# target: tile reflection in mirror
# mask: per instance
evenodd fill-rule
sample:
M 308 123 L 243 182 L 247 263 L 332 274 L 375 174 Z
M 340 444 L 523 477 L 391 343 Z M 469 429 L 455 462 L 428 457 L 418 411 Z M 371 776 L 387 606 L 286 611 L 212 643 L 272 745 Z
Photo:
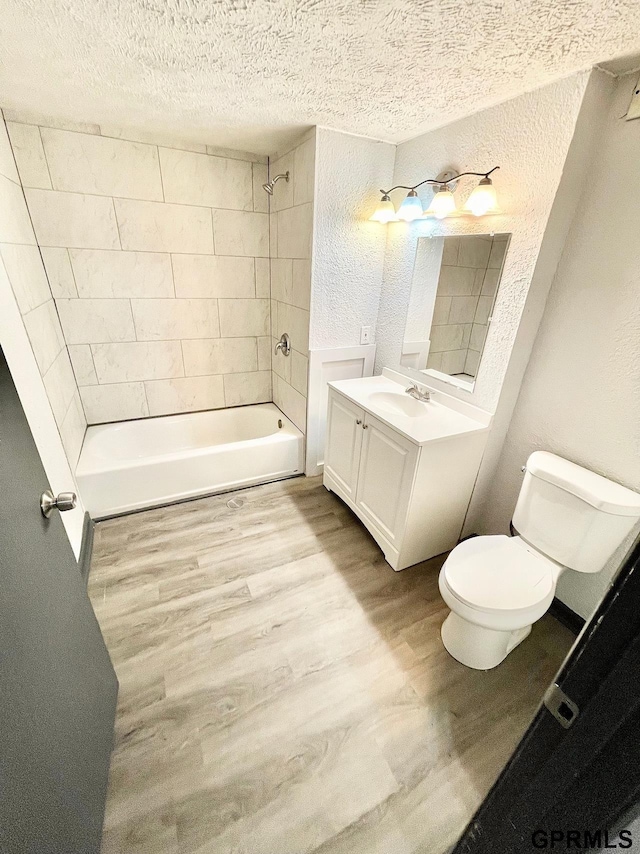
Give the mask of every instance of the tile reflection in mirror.
M 401 365 L 419 370 L 431 369 L 472 384 L 477 374 L 510 238 L 510 233 L 433 237 L 423 237 L 418 240 L 408 312 L 403 341 Z

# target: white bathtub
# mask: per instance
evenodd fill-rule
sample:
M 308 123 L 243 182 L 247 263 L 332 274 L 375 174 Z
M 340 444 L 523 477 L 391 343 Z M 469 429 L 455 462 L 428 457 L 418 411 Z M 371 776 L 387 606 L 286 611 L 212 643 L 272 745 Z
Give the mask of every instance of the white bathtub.
M 216 493 L 300 474 L 303 470 L 303 435 L 272 402 L 236 408 L 137 420 L 88 427 L 76 472 L 83 503 L 93 518 L 97 519 L 204 495 Z

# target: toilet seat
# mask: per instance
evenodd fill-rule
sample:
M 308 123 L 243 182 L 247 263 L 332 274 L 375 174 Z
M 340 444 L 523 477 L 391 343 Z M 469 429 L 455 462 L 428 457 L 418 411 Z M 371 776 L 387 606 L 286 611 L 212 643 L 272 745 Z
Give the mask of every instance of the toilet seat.
M 442 569 L 442 579 L 454 598 L 473 610 L 492 613 L 513 613 L 531 609 L 552 598 L 560 568 L 552 561 L 529 547 L 521 538 L 498 535 L 471 538 L 456 546 L 447 559 Z

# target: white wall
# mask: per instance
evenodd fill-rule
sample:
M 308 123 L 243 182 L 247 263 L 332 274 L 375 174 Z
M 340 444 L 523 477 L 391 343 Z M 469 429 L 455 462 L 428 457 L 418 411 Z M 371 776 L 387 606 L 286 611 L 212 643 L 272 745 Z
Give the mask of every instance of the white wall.
M 77 390 L 52 297 L 20 184 L 4 122 L 0 117 L 0 342 L 6 358 L 49 482 L 54 493 L 77 489 L 72 471 L 79 453 L 86 426 Z M 81 544 L 84 508 L 80 499 L 76 508 L 61 515 L 74 552 L 78 557 Z
M 46 118 L 9 111 L 8 130 L 73 365 L 88 423 L 93 423 L 260 402 L 271 400 L 268 197 L 261 187 L 267 176 L 266 158 L 241 152 L 223 151 L 181 141 L 120 139 L 128 132 L 91 125 L 49 128 Z
M 640 122 L 623 121 L 637 75 L 618 81 L 609 110 L 599 117 L 604 130 L 560 261 L 495 474 L 479 519 L 481 531 L 506 532 L 521 483 L 520 467 L 535 449 L 549 450 L 636 490 L 640 490 L 640 243 L 638 239 L 638 207 L 640 196 Z M 592 612 L 618 564 L 620 553 L 600 575 L 591 576 L 567 572 L 558 585 L 559 598 L 585 618 Z
M 314 349 L 359 346 L 361 325 L 370 326 L 373 335 L 376 327 L 386 240 L 386 228 L 368 221 L 380 197 L 379 188 L 387 188 L 392 180 L 395 146 L 365 138 L 353 136 L 319 127 L 317 131 L 315 215 L 313 252 L 310 345 Z
M 377 368 L 399 364 L 417 241 L 420 236 L 498 232 L 510 232 L 512 237 L 482 364 L 473 393 L 451 392 L 491 412 L 495 411 L 531 280 L 589 77 L 589 73 L 581 73 L 474 115 L 398 146 L 393 183 L 414 184 L 427 177 L 434 177 L 444 170 L 484 170 L 499 165 L 501 170 L 493 177 L 503 214 L 484 218 L 469 217 L 391 224 L 386 227 L 388 234 L 383 288 L 380 302 Z M 459 208 L 476 183 L 469 179 L 455 192 Z M 426 208 L 433 194 L 429 188 L 421 188 L 419 192 Z M 404 191 L 398 190 L 392 196 L 397 205 L 401 201 Z

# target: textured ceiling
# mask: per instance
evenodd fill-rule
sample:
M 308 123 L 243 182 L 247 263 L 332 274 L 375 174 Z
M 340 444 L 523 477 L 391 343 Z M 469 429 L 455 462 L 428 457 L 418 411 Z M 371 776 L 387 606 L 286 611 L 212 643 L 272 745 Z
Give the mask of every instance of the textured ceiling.
M 638 0 L 47 0 L 2 0 L 0 27 L 0 105 L 35 110 L 59 118 L 132 127 L 266 153 L 274 152 L 304 127 L 315 123 L 384 140 L 401 141 L 605 59 L 640 50 L 640 32 L 637 26 Z

